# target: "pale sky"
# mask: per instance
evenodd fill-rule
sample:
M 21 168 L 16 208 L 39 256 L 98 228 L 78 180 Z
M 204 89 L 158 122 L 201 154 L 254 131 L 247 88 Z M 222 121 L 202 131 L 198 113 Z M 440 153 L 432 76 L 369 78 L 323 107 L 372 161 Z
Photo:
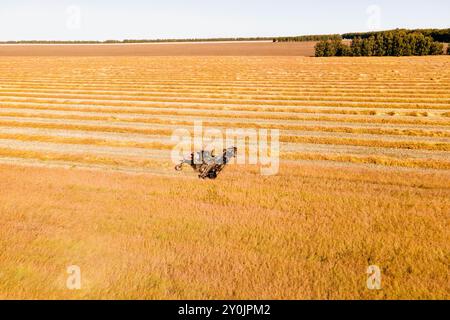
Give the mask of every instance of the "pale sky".
M 221 0 L 126 0 L 0 0 L 0 41 L 15 40 L 82 40 L 184 38 L 278 36 L 339 33 L 399 28 L 450 28 L 450 0 L 343 0 L 339 1 L 325 0 Z

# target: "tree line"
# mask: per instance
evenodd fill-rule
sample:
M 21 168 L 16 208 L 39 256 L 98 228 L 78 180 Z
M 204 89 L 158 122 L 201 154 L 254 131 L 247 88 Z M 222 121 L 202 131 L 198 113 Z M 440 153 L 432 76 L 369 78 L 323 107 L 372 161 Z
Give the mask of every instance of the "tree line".
M 283 37 L 273 38 L 273 42 L 291 42 L 314 41 L 339 40 L 352 40 L 356 38 L 365 39 L 382 34 L 390 33 L 403 32 L 408 34 L 413 33 L 420 33 L 427 37 L 431 37 L 433 41 L 440 42 L 450 42 L 450 28 L 448 29 L 411 29 L 413 30 L 405 29 L 397 29 L 393 30 L 372 32 L 354 33 L 348 33 L 340 35 L 338 34 L 312 35 L 297 36 Z
M 335 41 L 350 40 L 362 41 L 368 39 L 369 41 L 363 45 L 369 48 L 372 46 L 372 39 L 374 38 L 380 41 L 379 37 L 385 37 L 390 38 L 392 34 L 400 34 L 404 37 L 408 35 L 415 39 L 420 34 L 427 38 L 431 38 L 433 42 L 450 42 L 450 29 L 418 29 L 414 30 L 400 29 L 396 30 L 360 33 L 348 33 L 341 35 L 337 34 L 315 35 L 292 36 L 284 37 L 243 37 L 203 38 L 177 39 L 133 39 L 117 40 L 95 41 L 58 41 L 34 40 L 6 41 L 0 42 L 2 44 L 115 44 L 138 43 L 180 42 L 203 42 L 226 41 L 262 41 L 285 42 L 323 41 L 334 42 L 331 46 L 323 43 L 319 46 L 326 47 L 324 51 L 333 53 L 333 48 L 337 46 L 336 51 L 341 52 L 348 53 L 348 49 L 344 47 L 341 48 Z M 408 53 L 408 49 L 405 49 L 406 53 Z M 371 51 L 365 48 L 365 51 Z
M 282 37 L 275 38 L 274 37 L 273 42 L 297 42 L 316 41 L 337 40 L 341 40 L 343 39 L 341 35 L 337 34 L 331 34 L 329 35 L 314 35 L 302 36 Z
M 378 32 L 364 38 L 360 37 L 353 38 L 350 45 L 348 45 L 339 40 L 332 40 L 320 41 L 315 48 L 315 53 L 316 57 L 345 56 L 412 56 L 435 55 L 440 55 L 444 53 L 444 45 L 434 40 L 431 36 L 427 36 L 420 32 L 408 32 L 404 30 L 396 30 L 394 31 Z
M 331 35 L 313 35 L 303 36 L 281 37 L 239 37 L 231 38 L 233 37 L 223 38 L 198 38 L 176 39 L 132 39 L 116 40 L 94 41 L 78 41 L 38 40 L 2 41 L 1 44 L 117 44 L 140 43 L 183 42 L 209 42 L 232 41 L 262 41 L 285 42 L 299 42 L 310 41 L 333 40 L 342 40 L 342 36 L 338 34 Z
M 347 33 L 342 35 L 342 38 L 345 39 L 352 40 L 356 38 L 366 39 L 367 38 L 388 32 L 395 32 L 416 33 L 420 33 L 427 37 L 432 37 L 433 41 L 442 42 L 450 42 L 450 28 L 448 29 L 411 29 L 413 30 L 405 29 L 399 29 L 384 31 L 373 32 L 355 33 Z
M 247 38 L 203 38 L 195 39 L 197 38 L 185 39 L 134 39 L 116 40 L 94 41 L 84 40 L 76 41 L 42 40 L 28 40 L 10 41 L 6 41 L 0 42 L 2 44 L 115 44 L 138 43 L 151 43 L 174 42 L 209 42 L 232 41 L 272 41 L 275 39 L 272 37 L 249 37 Z

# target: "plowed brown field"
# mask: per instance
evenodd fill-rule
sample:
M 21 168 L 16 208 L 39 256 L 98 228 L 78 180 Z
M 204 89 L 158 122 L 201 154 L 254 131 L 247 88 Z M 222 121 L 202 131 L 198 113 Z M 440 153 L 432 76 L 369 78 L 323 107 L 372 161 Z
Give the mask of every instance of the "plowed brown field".
M 244 42 L 214 42 L 192 43 L 160 43 L 138 44 L 105 44 L 97 45 L 93 44 L 81 45 L 32 45 L 28 44 L 24 45 L 0 45 L 0 56 L 314 56 L 314 47 L 317 42 L 281 43 L 274 43 L 270 41 L 266 41 Z

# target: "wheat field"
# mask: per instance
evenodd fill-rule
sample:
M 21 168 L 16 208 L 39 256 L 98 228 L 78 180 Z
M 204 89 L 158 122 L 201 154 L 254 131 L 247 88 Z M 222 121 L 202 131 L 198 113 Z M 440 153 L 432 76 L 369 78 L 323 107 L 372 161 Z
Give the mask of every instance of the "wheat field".
M 22 57 L 0 57 L 0 298 L 89 299 L 119 298 L 134 299 L 447 299 L 450 295 L 450 57 L 366 58 L 335 58 L 232 56 L 178 56 L 150 57 L 108 56 Z M 217 181 L 199 181 L 193 172 L 176 173 L 170 160 L 171 134 L 177 128 L 191 129 L 194 121 L 202 121 L 205 127 L 228 128 L 264 128 L 280 130 L 281 169 L 277 176 L 263 177 L 256 166 L 230 166 Z M 380 266 L 383 275 L 382 290 L 367 290 L 367 268 L 371 264 Z M 82 272 L 82 289 L 74 291 L 66 289 L 67 267 L 78 264 Z

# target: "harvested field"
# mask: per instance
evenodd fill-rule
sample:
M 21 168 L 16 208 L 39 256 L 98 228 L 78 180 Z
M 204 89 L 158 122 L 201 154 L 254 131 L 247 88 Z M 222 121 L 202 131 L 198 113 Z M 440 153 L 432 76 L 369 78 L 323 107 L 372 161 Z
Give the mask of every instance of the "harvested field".
M 208 126 L 223 128 L 281 128 L 282 157 L 286 159 L 343 158 L 347 162 L 383 163 L 388 162 L 406 167 L 450 169 L 448 153 L 450 149 L 450 84 L 447 71 L 450 61 L 448 57 L 315 59 L 295 57 L 69 57 L 59 58 L 18 58 L 3 58 L 0 63 L 2 74 L 0 78 L 0 129 L 1 147 L 7 150 L 9 140 L 19 140 L 39 151 L 39 143 L 54 144 L 54 151 L 58 152 L 61 144 L 167 150 L 171 149 L 170 137 L 175 128 L 191 128 L 195 120 L 201 120 Z M 135 134 L 130 139 L 121 139 L 125 134 Z M 46 129 L 37 133 L 31 129 Z M 14 74 L 7 73 L 14 66 Z M 107 137 L 104 133 L 116 133 Z M 150 142 L 146 137 L 153 136 Z
M 0 298 L 58 298 L 281 299 L 341 299 L 448 298 L 450 294 L 450 57 L 360 58 L 320 58 L 299 57 L 309 44 L 242 43 L 238 44 L 161 44 L 122 46 L 0 46 L 0 64 L 0 278 Z M 257 167 L 232 165 L 217 181 L 198 181 L 193 172 L 175 173 L 170 158 L 172 132 L 180 128 L 191 130 L 198 119 L 207 127 L 280 129 L 281 163 L 279 175 L 263 177 Z M 66 266 L 79 264 L 84 278 L 83 289 L 75 292 L 65 289 Z M 368 265 L 379 265 L 383 274 L 383 290 L 370 292 L 366 287 Z

